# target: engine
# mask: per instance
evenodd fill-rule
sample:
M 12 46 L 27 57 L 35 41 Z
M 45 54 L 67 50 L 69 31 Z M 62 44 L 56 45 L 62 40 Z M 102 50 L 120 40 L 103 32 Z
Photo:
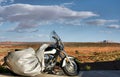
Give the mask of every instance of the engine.
M 45 63 L 47 63 L 51 60 L 52 60 L 54 56 L 52 55 L 45 55 L 44 57 L 45 59 Z

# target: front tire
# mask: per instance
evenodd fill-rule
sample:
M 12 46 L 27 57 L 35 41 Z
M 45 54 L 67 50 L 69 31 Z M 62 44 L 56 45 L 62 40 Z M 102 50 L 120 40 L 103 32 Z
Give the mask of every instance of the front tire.
M 63 67 L 62 68 L 63 72 L 67 75 L 70 76 L 75 76 L 79 74 L 79 67 L 76 61 L 75 60 L 71 60 L 72 65 L 71 66 L 70 62 L 67 62 L 65 66 Z M 63 61 L 62 60 L 62 62 L 63 62 Z

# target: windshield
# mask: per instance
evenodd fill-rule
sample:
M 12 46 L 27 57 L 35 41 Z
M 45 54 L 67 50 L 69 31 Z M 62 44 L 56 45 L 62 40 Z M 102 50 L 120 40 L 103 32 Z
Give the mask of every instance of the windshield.
M 56 45 L 57 44 L 59 48 L 60 46 L 60 49 L 64 49 L 64 45 L 61 40 L 60 38 L 55 31 L 52 31 L 51 33 L 51 37 L 54 41 Z

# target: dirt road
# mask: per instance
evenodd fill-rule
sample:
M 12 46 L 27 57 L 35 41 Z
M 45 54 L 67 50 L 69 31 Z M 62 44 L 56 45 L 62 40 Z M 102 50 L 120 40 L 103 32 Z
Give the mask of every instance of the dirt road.
M 78 76 L 70 76 L 73 77 L 120 77 L 120 70 L 113 70 L 111 71 L 81 71 Z M 69 76 L 62 76 L 64 75 L 60 76 L 58 75 L 44 74 L 40 74 L 42 75 L 38 75 L 34 77 L 71 77 Z M 0 77 L 14 77 L 12 76 L 11 76 L 8 74 L 5 75 L 1 74 L 0 73 Z M 18 77 L 18 76 L 17 75 L 17 77 Z

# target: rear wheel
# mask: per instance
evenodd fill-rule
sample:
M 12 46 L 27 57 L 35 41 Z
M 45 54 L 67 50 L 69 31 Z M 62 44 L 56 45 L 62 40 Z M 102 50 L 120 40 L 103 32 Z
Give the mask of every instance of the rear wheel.
M 66 62 L 66 64 L 63 68 L 62 66 L 62 69 L 66 75 L 73 76 L 75 76 L 79 74 L 79 67 L 75 60 L 71 60 L 71 64 L 70 62 Z

